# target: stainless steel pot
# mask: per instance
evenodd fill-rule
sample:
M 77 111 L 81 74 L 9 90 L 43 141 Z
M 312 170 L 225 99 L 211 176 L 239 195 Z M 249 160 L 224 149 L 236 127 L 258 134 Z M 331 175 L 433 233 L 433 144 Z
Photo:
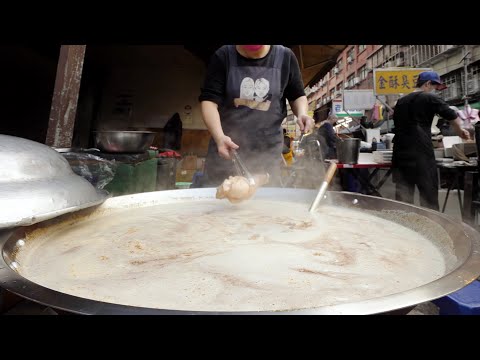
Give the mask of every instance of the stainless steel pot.
M 153 142 L 156 134 L 155 132 L 145 131 L 94 131 L 95 147 L 100 149 L 101 151 L 113 153 L 142 153 L 149 149 Z
M 339 162 L 343 164 L 357 164 L 358 162 L 360 148 L 361 140 L 357 138 L 350 138 L 344 139 L 336 138 L 337 157 Z
M 451 240 L 453 250 L 448 263 L 446 273 L 436 280 L 408 290 L 382 297 L 372 298 L 367 300 L 293 311 L 237 312 L 210 312 L 167 310 L 129 306 L 103 302 L 69 295 L 43 287 L 24 278 L 17 271 L 21 265 L 16 262 L 16 254 L 25 243 L 27 234 L 37 229 L 48 232 L 50 227 L 61 221 L 74 221 L 88 215 L 90 219 L 109 211 L 162 204 L 193 202 L 205 199 L 214 199 L 216 189 L 190 189 L 154 192 L 111 198 L 99 207 L 82 210 L 74 214 L 68 214 L 45 222 L 0 233 L 0 247 L 2 254 L 0 261 L 0 286 L 23 297 L 58 309 L 81 314 L 370 314 L 392 312 L 411 307 L 417 304 L 439 298 L 462 288 L 480 276 L 480 234 L 469 226 L 454 220 L 440 213 L 391 200 L 357 194 L 340 192 L 329 192 L 326 200 L 342 206 L 374 211 L 381 216 L 392 211 L 407 213 L 432 225 L 432 229 L 444 231 Z M 258 191 L 255 198 L 262 200 L 300 202 L 308 206 L 315 195 L 315 190 L 263 188 Z

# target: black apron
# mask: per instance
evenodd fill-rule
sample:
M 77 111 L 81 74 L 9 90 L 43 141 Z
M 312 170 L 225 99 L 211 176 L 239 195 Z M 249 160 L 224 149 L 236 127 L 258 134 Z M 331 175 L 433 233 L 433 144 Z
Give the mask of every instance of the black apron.
M 268 172 L 274 179 L 279 170 L 282 159 L 283 133 L 281 125 L 286 115 L 282 103 L 283 91 L 281 87 L 281 69 L 285 51 L 285 47 L 278 45 L 272 45 L 269 62 L 271 66 L 264 67 L 254 66 L 237 66 L 237 52 L 234 45 L 230 45 L 228 51 L 226 94 L 223 104 L 219 109 L 221 124 L 225 135 L 229 136 L 239 147 L 238 151 L 251 173 L 263 173 Z M 220 158 L 216 144 L 212 138 L 209 143 L 205 166 L 204 180 L 201 186 L 219 186 L 227 177 L 237 175 L 231 161 Z

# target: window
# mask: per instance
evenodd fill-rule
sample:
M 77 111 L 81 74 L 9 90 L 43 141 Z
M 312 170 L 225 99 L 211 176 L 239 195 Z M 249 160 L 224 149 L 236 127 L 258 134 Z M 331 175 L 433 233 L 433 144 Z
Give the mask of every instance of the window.
M 343 67 L 342 59 L 339 59 L 337 62 L 336 67 L 337 67 L 339 71 L 341 71 Z
M 460 98 L 462 91 L 461 92 L 462 87 L 460 83 L 462 79 L 461 78 L 458 73 L 451 74 L 447 76 L 442 78 L 443 82 L 449 87 L 443 91 L 441 91 L 440 95 L 443 99 L 447 101 L 450 100 Z
M 371 56 L 367 61 L 367 63 L 370 58 L 371 60 L 372 69 L 373 68 L 379 67 L 383 64 L 384 60 L 384 53 L 383 48 L 381 48 Z
M 475 64 L 470 66 L 470 72 L 473 77 L 478 77 L 480 74 L 480 64 Z
M 418 50 L 418 46 L 414 45 L 411 45 L 409 49 L 409 57 L 410 62 L 408 65 L 414 67 L 418 65 L 419 61 Z
M 334 98 L 335 87 L 334 89 L 333 87 L 330 91 L 330 97 L 333 98 Z
M 372 58 L 368 58 L 366 63 L 367 69 L 373 69 L 374 67 L 373 68 L 373 63 Z
M 377 58 L 377 63 L 378 65 L 382 64 L 385 60 L 384 52 L 384 48 L 383 47 L 379 49 L 376 54 Z
M 390 50 L 391 50 L 390 45 L 384 45 L 384 59 L 388 59 L 389 58 L 391 53 Z
M 476 64 L 471 66 L 470 69 L 470 74 L 469 79 L 470 77 L 469 84 L 469 93 L 475 93 L 479 91 L 480 91 L 480 66 L 477 61 L 477 63 Z
M 354 86 L 353 80 L 355 76 L 354 72 L 353 74 L 348 77 L 347 79 L 347 83 L 348 87 L 350 87 Z
M 417 66 L 429 61 L 433 58 L 437 56 L 447 49 L 445 45 L 411 45 L 408 50 L 409 54 L 408 58 L 411 62 L 410 66 Z
M 358 45 L 358 53 L 360 53 L 364 51 L 366 49 L 367 45 Z
M 360 80 L 363 80 L 367 78 L 368 71 L 367 70 L 367 66 L 365 65 L 363 66 L 359 69 L 359 76 Z
M 457 82 L 457 74 L 455 74 L 447 76 L 442 79 L 445 85 L 451 85 Z
M 342 82 L 338 83 L 338 84 L 336 88 L 336 91 L 340 91 L 340 93 L 343 89 L 343 82 Z
M 355 48 L 353 47 L 349 49 L 347 53 L 347 58 L 355 59 L 353 58 L 355 58 L 355 54 L 354 52 Z

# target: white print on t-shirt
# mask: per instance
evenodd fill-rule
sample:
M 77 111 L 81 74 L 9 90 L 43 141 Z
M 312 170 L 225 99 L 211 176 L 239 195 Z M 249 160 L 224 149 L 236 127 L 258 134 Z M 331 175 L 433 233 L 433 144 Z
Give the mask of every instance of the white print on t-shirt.
M 269 81 L 263 78 L 262 78 L 255 80 L 255 86 L 254 84 L 255 92 L 255 99 L 257 102 L 261 102 L 265 100 L 269 90 Z
M 270 96 L 269 95 L 270 85 L 268 80 L 264 78 L 257 79 L 256 81 L 249 77 L 245 77 L 242 81 L 240 87 L 240 97 L 234 99 L 234 103 L 236 107 L 241 105 L 249 107 L 249 108 L 264 111 L 268 111 L 270 107 L 271 101 L 266 99 Z
M 253 79 L 249 77 L 245 77 L 242 81 L 240 87 L 240 98 L 242 99 L 253 100 L 254 98 L 255 86 L 254 81 Z

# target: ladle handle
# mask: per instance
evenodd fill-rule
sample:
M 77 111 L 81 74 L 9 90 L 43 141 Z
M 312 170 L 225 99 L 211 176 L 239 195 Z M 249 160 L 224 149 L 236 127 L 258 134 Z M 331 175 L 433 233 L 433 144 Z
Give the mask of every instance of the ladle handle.
M 337 164 L 333 162 L 331 162 L 324 179 L 316 196 L 310 207 L 309 212 L 314 212 L 318 206 L 320 202 L 324 196 L 327 190 L 329 184 L 335 173 L 337 168 Z
M 324 181 L 326 181 L 327 183 L 331 183 L 330 182 L 334 176 L 337 169 L 337 165 L 335 162 L 331 162 L 326 174 L 325 177 Z
M 250 185 L 253 186 L 255 185 L 255 181 L 253 177 L 243 162 L 240 158 L 236 150 L 234 149 L 231 150 L 232 160 L 237 170 L 240 174 L 239 175 L 246 177 L 249 182 Z

